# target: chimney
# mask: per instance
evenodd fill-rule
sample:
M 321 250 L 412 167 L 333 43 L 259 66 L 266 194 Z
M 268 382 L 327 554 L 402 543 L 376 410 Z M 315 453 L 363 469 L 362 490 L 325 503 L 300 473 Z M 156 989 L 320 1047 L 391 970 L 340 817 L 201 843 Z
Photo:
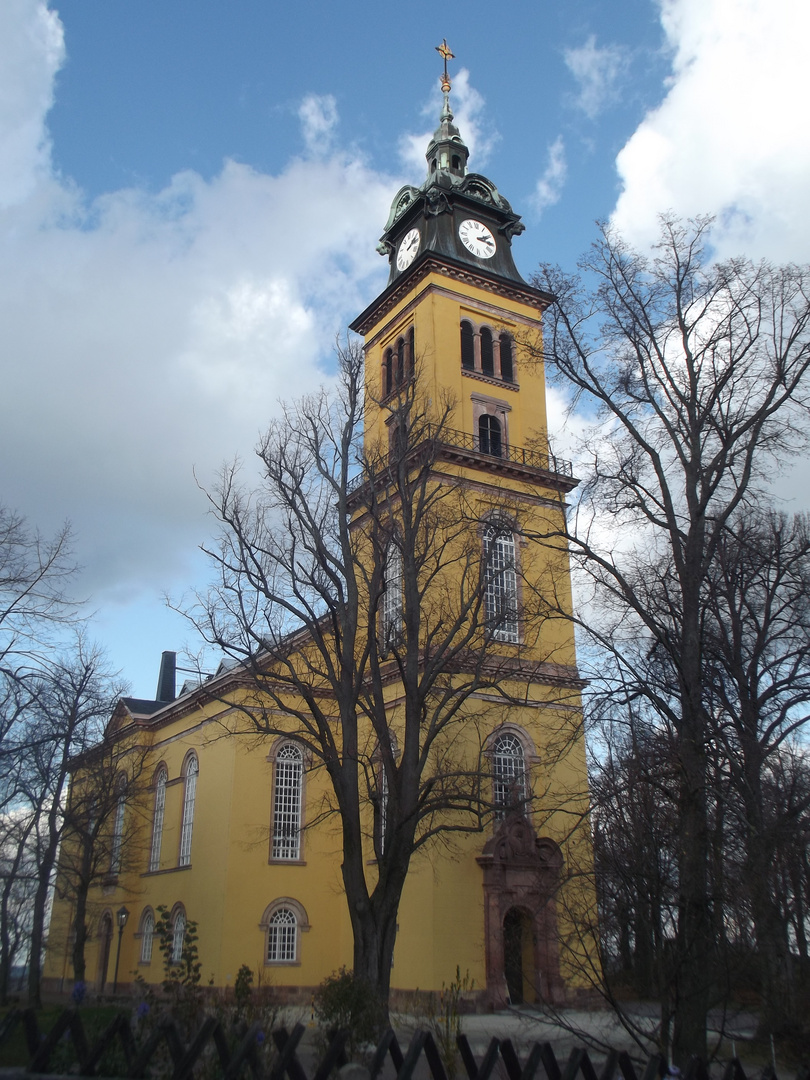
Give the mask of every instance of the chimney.
M 156 699 L 160 702 L 170 702 L 176 699 L 176 652 L 170 651 L 163 651 L 162 653 Z

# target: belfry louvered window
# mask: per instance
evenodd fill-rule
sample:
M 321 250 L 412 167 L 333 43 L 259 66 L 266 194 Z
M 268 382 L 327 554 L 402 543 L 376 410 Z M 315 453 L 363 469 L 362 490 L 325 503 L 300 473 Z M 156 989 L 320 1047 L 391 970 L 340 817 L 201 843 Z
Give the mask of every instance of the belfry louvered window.
M 300 856 L 301 806 L 302 798 L 303 756 L 300 748 L 291 743 L 287 743 L 278 750 L 275 760 L 275 774 L 272 853 L 274 859 L 297 860 Z

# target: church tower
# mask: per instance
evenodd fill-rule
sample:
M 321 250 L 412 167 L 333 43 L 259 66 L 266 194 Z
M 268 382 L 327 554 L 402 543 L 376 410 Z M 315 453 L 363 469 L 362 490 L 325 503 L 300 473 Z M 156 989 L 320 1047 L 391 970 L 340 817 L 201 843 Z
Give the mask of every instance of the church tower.
M 365 443 L 367 460 L 395 463 L 404 452 L 418 469 L 429 454 L 436 481 L 456 484 L 488 566 L 484 616 L 490 629 L 486 649 L 503 677 L 498 690 L 511 704 L 493 710 L 479 732 L 484 773 L 492 776 L 494 820 L 482 835 L 467 838 L 438 872 L 412 872 L 403 897 L 392 986 L 440 985 L 445 973 L 467 965 L 488 1008 L 521 1001 L 572 1001 L 583 986 L 581 977 L 591 945 L 581 937 L 581 924 L 592 919 L 592 897 L 587 890 L 565 888 L 564 877 L 582 878 L 590 872 L 590 850 L 585 836 L 588 798 L 567 552 L 562 542 L 537 539 L 561 534 L 566 495 L 577 485 L 570 464 L 554 457 L 549 446 L 541 343 L 543 310 L 554 298 L 525 282 L 515 266 L 511 244 L 526 228 L 490 178 L 468 170 L 469 152 L 452 114 L 447 62 L 452 55 L 444 42 L 443 104 L 437 128 L 427 148 L 427 176 L 421 187 L 406 185 L 396 195 L 377 250 L 390 262 L 387 287 L 350 325 L 364 339 L 366 380 Z M 407 944 L 419 941 L 420 933 L 433 942 L 435 973 Z M 401 428 L 415 413 L 422 427 L 403 438 Z

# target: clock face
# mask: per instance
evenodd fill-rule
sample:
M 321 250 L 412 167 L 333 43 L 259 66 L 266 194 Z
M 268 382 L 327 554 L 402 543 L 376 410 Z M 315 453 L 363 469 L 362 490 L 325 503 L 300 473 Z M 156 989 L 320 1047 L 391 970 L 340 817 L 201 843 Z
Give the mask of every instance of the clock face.
M 401 271 L 407 268 L 413 261 L 419 249 L 420 241 L 420 233 L 418 229 L 412 228 L 405 236 L 402 240 L 398 249 L 396 261 L 397 269 Z
M 469 251 L 480 258 L 491 258 L 496 253 L 496 244 L 495 239 L 489 228 L 482 223 L 474 219 L 465 219 L 459 226 L 459 235 L 462 242 Z

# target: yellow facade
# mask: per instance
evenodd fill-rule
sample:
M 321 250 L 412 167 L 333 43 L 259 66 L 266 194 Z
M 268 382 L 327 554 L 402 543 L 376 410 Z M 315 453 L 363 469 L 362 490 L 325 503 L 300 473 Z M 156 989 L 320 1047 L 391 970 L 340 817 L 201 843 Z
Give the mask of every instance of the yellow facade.
M 414 854 L 400 907 L 391 986 L 397 992 L 435 990 L 466 971 L 488 1007 L 523 999 L 573 1000 L 586 984 L 578 965 L 587 958 L 593 906 L 587 820 L 587 777 L 566 552 L 557 544 L 537 541 L 559 528 L 566 493 L 575 483 L 566 467 L 549 456 L 544 371 L 520 343 L 538 340 L 545 297 L 508 272 L 494 272 L 475 255 L 454 255 L 440 238 L 429 242 L 430 218 L 416 218 L 411 197 L 386 231 L 393 275 L 386 289 L 353 324 L 365 340 L 365 444 L 368 457 L 384 463 L 391 451 L 391 423 L 398 415 L 397 398 L 409 393 L 412 411 L 437 433 L 432 482 L 451 488 L 470 529 L 453 528 L 451 544 L 482 544 L 482 527 L 494 515 L 511 522 L 521 582 L 520 613 L 513 640 L 498 641 L 492 662 L 506 664 L 497 694 L 485 688 L 470 698 L 465 729 L 454 736 L 454 757 L 483 772 L 483 788 L 490 792 L 494 739 L 511 734 L 521 743 L 527 790 L 523 813 L 485 813 L 481 831 L 427 845 Z M 155 941 L 150 960 L 143 957 L 145 919 L 162 905 L 197 922 L 203 983 L 230 988 L 241 964 L 290 997 L 307 996 L 330 972 L 352 964 L 352 936 L 341 879 L 341 835 L 334 818 L 320 819 L 330 792 L 326 771 L 304 753 L 301 762 L 302 819 L 296 859 L 274 857 L 273 835 L 279 785 L 284 780 L 283 737 L 227 734 L 245 728 L 237 705 L 250 693 L 229 670 L 170 703 L 125 701 L 118 705 L 111 736 L 150 745 L 150 783 L 138 805 L 127 808 L 140 824 L 117 873 L 92 889 L 87 977 L 98 988 L 111 986 L 119 939 L 114 918 L 123 904 L 131 915 L 120 937 L 119 988 L 129 984 L 137 971 L 148 983 L 160 983 L 164 971 Z M 55 903 L 45 973 L 51 986 L 69 990 L 72 904 L 68 899 Z M 494 244 L 512 243 L 478 188 L 467 185 L 466 155 L 451 182 L 448 212 L 467 225 L 479 199 Z M 282 960 L 270 956 L 285 930 L 269 922 L 281 912 L 291 913 L 294 939 Z M 401 271 L 395 265 L 407 229 L 418 233 L 419 255 Z M 401 686 L 391 678 L 386 687 L 394 736 L 399 723 Z M 364 513 L 359 505 L 353 524 L 363 543 Z M 454 132 L 447 105 L 438 134 Z M 374 874 L 369 807 L 368 873 Z M 162 828 L 158 861 L 154 836 L 158 817 Z M 188 829 L 190 784 L 194 795 L 192 827 Z M 487 332 L 493 341 L 494 363 L 488 362 Z M 165 798 L 158 792 L 160 774 L 166 775 Z M 192 756 L 199 774 L 189 779 Z M 373 759 L 371 731 L 365 752 Z M 397 348 L 406 350 L 397 371 Z

